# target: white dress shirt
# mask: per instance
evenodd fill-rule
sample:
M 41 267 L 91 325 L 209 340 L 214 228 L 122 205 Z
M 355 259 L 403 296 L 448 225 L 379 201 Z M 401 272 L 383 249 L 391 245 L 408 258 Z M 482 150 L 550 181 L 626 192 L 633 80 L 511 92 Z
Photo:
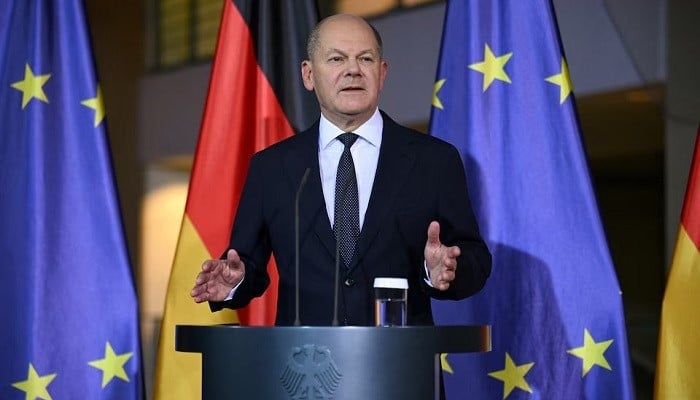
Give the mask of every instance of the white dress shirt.
M 380 112 L 377 108 L 371 118 L 352 132 L 360 136 L 350 149 L 354 162 L 358 186 L 359 216 L 360 230 L 362 228 L 370 197 L 376 172 L 382 138 L 383 122 Z M 319 126 L 319 135 L 318 152 L 321 182 L 329 220 L 332 226 L 334 222 L 334 211 L 336 179 L 338 164 L 344 148 L 343 143 L 336 137 L 345 132 L 333 124 L 321 114 Z

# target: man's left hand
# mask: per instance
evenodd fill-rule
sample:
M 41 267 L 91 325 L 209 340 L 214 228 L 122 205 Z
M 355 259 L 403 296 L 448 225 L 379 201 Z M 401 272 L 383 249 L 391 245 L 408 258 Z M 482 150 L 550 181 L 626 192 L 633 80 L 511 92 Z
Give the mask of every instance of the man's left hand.
M 457 258 L 461 253 L 459 246 L 453 246 L 449 247 L 442 244 L 440 240 L 440 226 L 438 222 L 434 221 L 429 224 L 426 245 L 424 251 L 424 255 L 429 274 L 430 280 L 433 287 L 439 290 L 444 291 L 448 289 L 451 283 L 455 278 L 455 273 L 457 265 Z

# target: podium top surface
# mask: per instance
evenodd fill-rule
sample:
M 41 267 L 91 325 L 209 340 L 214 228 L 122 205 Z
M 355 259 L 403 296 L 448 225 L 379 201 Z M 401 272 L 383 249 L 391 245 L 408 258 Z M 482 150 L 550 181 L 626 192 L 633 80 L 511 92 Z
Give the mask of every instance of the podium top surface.
M 175 347 L 177 351 L 192 352 L 220 351 L 222 342 L 229 344 L 233 341 L 250 345 L 254 343 L 287 342 L 315 342 L 320 341 L 331 342 L 335 341 L 361 343 L 393 343 L 403 346 L 423 346 L 435 353 L 461 353 L 482 352 L 491 351 L 491 334 L 489 325 L 450 326 L 365 327 L 355 326 L 329 327 L 302 326 L 296 327 L 256 327 L 232 325 L 177 325 Z

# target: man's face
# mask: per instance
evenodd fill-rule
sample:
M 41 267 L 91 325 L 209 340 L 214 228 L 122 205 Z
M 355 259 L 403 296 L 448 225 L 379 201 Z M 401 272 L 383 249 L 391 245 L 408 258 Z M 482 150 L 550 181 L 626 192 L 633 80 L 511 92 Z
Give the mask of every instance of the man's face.
M 325 22 L 321 27 L 318 46 L 311 59 L 302 63 L 302 75 L 305 87 L 309 90 L 314 90 L 324 116 L 341 128 L 356 127 L 370 118 L 379 103 L 379 97 L 387 71 L 387 63 L 380 58 L 377 42 L 371 29 L 362 19 L 346 16 L 339 16 Z

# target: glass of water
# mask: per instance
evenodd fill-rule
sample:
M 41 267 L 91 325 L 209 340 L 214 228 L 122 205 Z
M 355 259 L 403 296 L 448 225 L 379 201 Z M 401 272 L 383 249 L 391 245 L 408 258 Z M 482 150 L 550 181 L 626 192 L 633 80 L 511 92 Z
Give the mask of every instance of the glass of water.
M 408 284 L 407 279 L 401 278 L 375 278 L 374 282 L 375 300 L 375 325 L 388 327 L 393 326 L 406 326 L 407 302 L 407 296 Z

